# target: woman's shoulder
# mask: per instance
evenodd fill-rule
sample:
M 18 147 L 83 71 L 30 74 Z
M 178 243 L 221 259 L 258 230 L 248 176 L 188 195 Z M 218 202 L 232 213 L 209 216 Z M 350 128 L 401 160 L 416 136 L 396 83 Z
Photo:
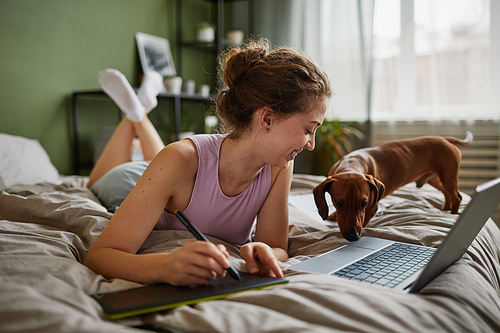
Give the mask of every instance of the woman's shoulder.
M 198 158 L 202 159 L 206 159 L 219 158 L 222 143 L 227 136 L 226 134 L 199 134 L 187 138 L 185 141 L 191 141 L 195 146 L 197 150 Z
M 160 151 L 155 159 L 161 161 L 162 163 L 175 164 L 176 167 L 181 167 L 181 168 L 193 166 L 196 167 L 198 159 L 197 150 L 193 142 L 189 140 L 182 140 L 171 143 L 166 146 Z
M 221 142 L 226 138 L 228 134 L 196 134 L 198 135 L 194 135 L 187 138 L 189 140 L 183 140 L 186 141 L 190 141 L 194 142 L 196 146 L 220 146 Z
M 170 159 L 174 158 L 180 160 L 180 162 L 193 163 L 197 163 L 200 154 L 207 149 L 214 149 L 218 152 L 221 143 L 227 135 L 223 134 L 198 134 L 179 141 L 173 142 L 168 145 L 160 152 L 158 157 L 164 159 Z M 203 149 L 200 153 L 199 149 Z

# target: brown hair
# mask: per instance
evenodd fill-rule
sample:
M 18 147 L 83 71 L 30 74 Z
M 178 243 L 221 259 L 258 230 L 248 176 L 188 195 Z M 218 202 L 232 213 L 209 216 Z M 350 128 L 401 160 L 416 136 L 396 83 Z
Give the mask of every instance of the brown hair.
M 290 48 L 282 47 L 271 50 L 269 42 L 264 39 L 248 41 L 244 46 L 230 49 L 221 55 L 219 63 L 221 67 L 220 77 L 228 88 L 219 92 L 216 101 L 216 113 L 223 123 L 223 127 L 226 132 L 230 132 L 233 138 L 237 138 L 250 126 L 253 114 L 257 110 L 263 107 L 268 106 L 281 118 L 308 111 L 313 103 L 330 97 L 332 93 L 327 75 L 311 58 Z

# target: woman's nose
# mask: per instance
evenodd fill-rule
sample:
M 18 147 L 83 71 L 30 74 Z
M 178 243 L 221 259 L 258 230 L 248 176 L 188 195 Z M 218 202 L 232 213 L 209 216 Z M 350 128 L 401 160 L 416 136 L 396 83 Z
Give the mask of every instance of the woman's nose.
M 306 143 L 304 147 L 305 148 L 310 151 L 312 151 L 314 149 L 315 145 L 315 136 L 311 136 L 311 137 Z

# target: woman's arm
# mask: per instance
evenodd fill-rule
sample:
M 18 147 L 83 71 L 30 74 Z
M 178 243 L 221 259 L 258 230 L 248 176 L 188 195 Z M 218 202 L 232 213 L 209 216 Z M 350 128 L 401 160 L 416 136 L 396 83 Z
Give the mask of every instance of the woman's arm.
M 224 247 L 205 242 L 196 241 L 190 242 L 178 250 L 168 254 L 162 253 L 138 255 L 137 252 L 156 224 L 166 206 L 183 210 L 187 206 L 194 183 L 194 179 L 197 169 L 197 154 L 194 146 L 190 141 L 186 140 L 165 147 L 153 160 L 136 185 L 114 214 L 99 238 L 93 245 L 86 256 L 84 264 L 97 273 L 109 278 L 119 278 L 144 283 L 154 283 L 165 282 L 176 285 L 185 284 L 201 284 L 225 274 L 225 268 L 229 268 L 228 254 Z
M 293 172 L 293 163 L 290 167 L 284 170 L 279 170 L 267 198 L 258 214 L 254 242 L 242 246 L 240 253 L 247 263 L 247 269 L 252 273 L 257 273 L 274 276 L 281 276 L 283 275 L 277 261 L 286 261 L 288 258 L 287 250 L 288 246 L 288 198 Z

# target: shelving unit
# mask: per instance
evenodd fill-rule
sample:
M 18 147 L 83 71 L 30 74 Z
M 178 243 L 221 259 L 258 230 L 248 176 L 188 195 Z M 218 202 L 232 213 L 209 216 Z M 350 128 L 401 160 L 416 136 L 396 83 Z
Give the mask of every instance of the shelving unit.
M 176 15 L 177 19 L 176 24 L 176 28 L 177 50 L 176 48 L 177 69 L 178 75 L 182 76 L 182 58 L 183 49 L 188 48 L 210 53 L 216 59 L 219 54 L 228 47 L 232 45 L 232 43 L 224 37 L 226 32 L 224 21 L 224 7 L 225 3 L 238 1 L 247 3 L 248 19 L 247 36 L 254 33 L 254 0 L 199 0 L 202 1 L 209 2 L 216 6 L 217 17 L 214 23 L 216 27 L 216 33 L 214 42 L 209 43 L 205 42 L 199 42 L 195 40 L 188 41 L 183 38 L 183 28 L 182 24 L 183 20 L 182 0 L 177 0 L 176 5 Z
M 95 97 L 110 98 L 101 90 L 90 90 L 86 91 L 76 91 L 72 93 L 72 115 L 73 145 L 74 167 L 74 174 L 79 175 L 83 167 L 90 167 L 89 165 L 85 165 L 81 160 L 80 151 L 79 123 L 79 99 L 83 97 Z M 158 95 L 157 99 L 174 99 L 175 136 L 178 141 L 181 130 L 181 100 L 197 100 L 203 102 L 208 102 L 214 97 L 210 96 L 206 97 L 199 94 L 184 94 L 186 93 L 176 94 L 166 92 Z M 121 111 L 117 109 L 118 120 L 122 116 Z
M 209 55 L 215 60 L 220 53 L 232 43 L 224 38 L 226 31 L 224 25 L 224 4 L 230 2 L 247 2 L 248 20 L 247 35 L 252 34 L 254 30 L 253 23 L 254 4 L 253 0 L 199 0 L 201 4 L 203 2 L 210 3 L 215 7 L 217 15 L 213 22 L 216 27 L 216 33 L 214 42 L 209 43 L 183 39 L 183 29 L 182 25 L 183 17 L 183 0 L 176 0 L 176 67 L 177 75 L 182 77 L 182 70 L 183 50 L 186 49 L 196 50 Z M 79 129 L 79 99 L 89 97 L 110 98 L 101 90 L 89 90 L 87 91 L 74 91 L 72 94 L 72 115 L 74 174 L 80 174 L 82 169 L 91 167 L 91 165 L 81 160 Z M 181 129 L 181 108 L 182 100 L 189 101 L 199 101 L 204 103 L 213 100 L 214 96 L 205 97 L 199 94 L 174 94 L 167 92 L 159 95 L 158 99 L 173 99 L 174 103 L 175 138 L 179 140 Z M 119 109 L 117 113 L 119 119 L 122 115 Z M 213 82 L 217 82 L 215 76 Z

